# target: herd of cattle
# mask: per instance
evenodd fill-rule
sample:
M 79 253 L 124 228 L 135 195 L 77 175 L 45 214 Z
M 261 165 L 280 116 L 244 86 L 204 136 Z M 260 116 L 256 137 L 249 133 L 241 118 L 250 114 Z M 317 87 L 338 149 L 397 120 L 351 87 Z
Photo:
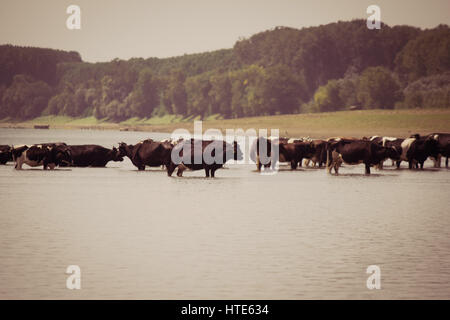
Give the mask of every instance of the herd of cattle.
M 450 133 L 434 133 L 424 136 L 415 134 L 406 139 L 393 137 L 372 136 L 360 139 L 349 137 L 335 137 L 324 140 L 315 140 L 308 138 L 296 139 L 278 138 L 279 162 L 289 162 L 294 171 L 306 158 L 306 166 L 311 162 L 314 167 L 326 165 L 328 173 L 332 173 L 332 168 L 338 175 L 339 167 L 344 163 L 351 165 L 365 164 L 365 174 L 369 174 L 372 166 L 382 170 L 384 161 L 389 159 L 399 168 L 402 161 L 408 162 L 409 169 L 423 169 L 424 162 L 430 157 L 435 163 L 435 167 L 441 167 L 441 157 L 446 157 L 446 165 L 448 169 L 448 159 L 450 155 Z M 271 152 L 271 145 L 266 145 L 266 139 L 260 137 L 256 142 L 256 152 L 250 152 L 251 159 L 256 162 L 258 171 L 264 166 L 268 167 L 273 166 L 273 160 L 270 156 Z M 268 147 L 260 155 L 260 145 Z
M 122 161 L 127 156 L 138 170 L 145 170 L 145 166 L 156 167 L 164 166 L 170 177 L 177 168 L 177 175 L 181 177 L 184 170 L 205 170 L 206 177 L 214 177 L 216 170 L 229 160 L 243 160 L 243 154 L 237 142 L 229 143 L 224 141 L 188 139 L 158 141 L 147 139 L 134 145 L 123 143 L 110 149 L 97 145 L 68 145 L 64 143 L 47 143 L 29 146 L 25 145 L 16 146 L 0 145 L 0 164 L 5 164 L 9 161 L 15 161 L 15 169 L 20 170 L 23 164 L 33 167 L 40 166 L 53 169 L 57 166 L 64 167 L 105 167 L 109 161 Z M 434 133 L 423 136 L 416 134 L 406 139 L 376 136 L 361 139 L 345 137 L 337 137 L 321 140 L 306 138 L 256 138 L 250 147 L 250 159 L 256 163 L 257 170 L 275 168 L 276 162 L 288 162 L 294 171 L 305 160 L 305 166 L 323 167 L 325 165 L 330 174 L 333 168 L 337 175 L 342 162 L 351 165 L 364 163 L 365 173 L 369 174 L 372 166 L 382 169 L 384 161 L 389 159 L 399 168 L 402 161 L 407 161 L 410 169 L 423 169 L 424 162 L 430 157 L 435 161 L 435 166 L 440 168 L 441 158 L 445 158 L 447 168 L 450 154 L 450 133 Z M 211 162 L 204 158 L 205 151 L 214 156 L 215 161 Z M 176 162 L 172 156 L 172 151 L 179 155 Z

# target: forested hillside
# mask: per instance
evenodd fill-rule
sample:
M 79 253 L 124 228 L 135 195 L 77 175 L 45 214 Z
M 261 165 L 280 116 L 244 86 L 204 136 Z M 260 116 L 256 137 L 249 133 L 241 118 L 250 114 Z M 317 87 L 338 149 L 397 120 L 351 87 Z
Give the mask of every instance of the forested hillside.
M 127 61 L 117 59 L 110 62 L 94 63 L 83 62 L 78 53 L 57 50 L 0 45 L 0 118 L 27 119 L 42 115 L 93 116 L 99 119 L 107 118 L 114 121 L 120 121 L 133 117 L 147 118 L 167 114 L 203 116 L 219 114 L 226 118 L 249 116 L 340 110 L 353 106 L 365 109 L 380 108 L 450 108 L 450 29 L 446 24 L 427 31 L 407 26 L 383 26 L 380 30 L 368 30 L 364 19 L 300 29 L 278 27 L 237 41 L 234 48 L 163 59 L 153 58 L 134 58 Z

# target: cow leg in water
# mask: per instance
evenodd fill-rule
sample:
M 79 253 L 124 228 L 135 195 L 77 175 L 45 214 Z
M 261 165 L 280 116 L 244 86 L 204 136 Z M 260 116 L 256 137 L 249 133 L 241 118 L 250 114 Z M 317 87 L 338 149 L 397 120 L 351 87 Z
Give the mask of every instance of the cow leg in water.
M 326 169 L 329 175 L 330 174 L 332 173 L 333 166 L 334 168 L 334 163 L 330 161 L 329 164 L 327 161 L 326 165 Z
M 366 162 L 365 167 L 365 174 L 371 175 L 370 174 L 370 164 L 367 164 Z
M 409 164 L 409 168 L 410 170 L 413 169 L 413 162 L 414 161 L 410 160 L 408 166 Z
M 259 171 L 260 172 L 262 168 L 262 164 L 258 159 L 257 166 L 257 171 Z
M 215 176 L 215 172 L 217 169 L 216 168 L 212 168 L 211 171 L 211 177 L 214 178 Z
M 401 161 L 396 161 L 396 162 L 397 169 L 401 169 L 400 168 Z
M 339 170 L 340 164 L 337 160 L 335 163 L 334 161 L 334 167 L 333 165 L 335 172 L 336 176 L 337 175 L 339 174 Z
M 291 160 L 291 170 L 296 170 L 297 166 L 297 161 L 295 160 Z
M 336 163 L 334 166 L 335 174 L 338 175 L 339 174 L 338 170 L 339 172 L 339 164 Z
M 434 167 L 438 168 L 441 167 L 441 157 L 439 154 L 436 158 L 432 158 L 434 162 Z
M 178 166 L 177 175 L 178 177 L 182 177 L 183 171 L 184 171 L 186 167 L 182 164 L 181 164 L 179 165 Z
M 169 177 L 172 176 L 173 173 L 176 167 L 176 165 L 172 163 L 168 165 L 167 168 L 167 173 Z
M 446 168 L 448 168 L 448 164 L 449 160 L 448 162 L 449 158 L 450 157 L 446 157 Z
M 16 161 L 15 168 L 17 170 L 22 170 L 22 167 L 23 163 L 21 159 L 21 157 L 19 157 L 19 159 L 18 157 Z
M 210 175 L 210 168 L 208 167 L 206 167 L 204 168 L 206 177 L 209 177 Z M 213 172 L 211 169 L 211 171 L 213 177 Z
M 257 155 L 256 162 L 257 171 L 261 171 L 262 166 L 259 155 Z
M 424 161 L 420 162 L 420 169 L 423 170 L 424 162 L 422 162 Z
M 310 162 L 310 159 L 305 159 L 304 164 L 305 167 L 308 167 Z

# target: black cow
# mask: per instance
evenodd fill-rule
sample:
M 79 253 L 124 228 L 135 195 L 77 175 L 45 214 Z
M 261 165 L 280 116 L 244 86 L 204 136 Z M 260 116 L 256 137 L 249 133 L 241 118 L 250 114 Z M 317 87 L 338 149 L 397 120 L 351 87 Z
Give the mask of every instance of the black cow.
M 315 153 L 315 149 L 313 143 L 314 142 L 295 142 L 291 143 L 283 142 L 279 142 L 279 162 L 290 162 L 291 167 L 292 171 L 296 169 L 299 163 L 301 164 L 302 160 L 306 157 Z M 273 161 L 277 161 L 274 158 Z
M 314 168 L 317 164 L 321 169 L 322 165 L 326 164 L 326 159 L 327 155 L 326 150 L 327 142 L 323 140 L 321 140 L 315 139 L 317 140 L 312 140 L 312 150 L 314 151 L 307 154 L 306 153 L 305 160 L 306 158 L 305 165 L 308 166 L 310 161 L 311 162 L 312 162 Z
M 170 142 L 163 142 L 155 141 L 151 139 L 146 140 L 142 141 L 135 145 L 128 145 L 122 142 L 119 145 L 120 156 L 127 156 L 138 169 L 139 170 L 145 170 L 145 166 L 155 167 L 159 167 L 163 165 L 168 166 L 170 162 L 171 151 L 173 147 Z
M 409 169 L 418 168 L 420 164 L 420 169 L 423 169 L 423 165 L 427 158 L 431 156 L 437 158 L 439 153 L 438 146 L 438 141 L 432 137 L 428 136 L 424 137 L 416 134 L 410 138 L 404 140 L 402 144 L 402 154 L 403 160 L 408 161 L 409 165 Z
M 437 141 L 437 155 L 433 158 L 435 158 L 435 167 L 440 167 L 441 165 L 441 157 L 445 157 L 446 159 L 446 166 L 448 169 L 448 162 L 450 155 L 450 133 L 434 133 L 427 136 Z
M 370 175 L 370 167 L 378 164 L 385 159 L 389 157 L 394 157 L 397 152 L 391 148 L 382 146 L 369 140 L 339 139 L 335 141 L 329 141 L 327 144 L 327 167 L 328 173 L 331 173 L 332 168 L 334 168 L 336 174 L 338 174 L 339 166 L 344 162 L 351 165 L 363 163 L 365 164 L 365 173 Z
M 43 169 L 45 170 L 48 168 L 53 169 L 59 165 L 69 165 L 71 162 L 71 158 L 70 151 L 65 144 L 58 144 L 46 143 L 48 144 L 33 145 L 29 147 L 25 145 L 23 146 L 13 147 L 12 153 L 14 161 L 16 162 L 15 167 L 17 170 L 21 170 L 24 163 L 32 167 L 43 165 Z
M 72 160 L 71 166 L 78 167 L 105 167 L 109 161 L 123 161 L 123 157 L 118 149 L 114 147 L 110 149 L 97 145 L 70 145 L 68 147 L 70 151 Z
M 4 165 L 5 164 L 9 161 L 11 161 L 13 160 L 12 155 L 12 148 L 8 145 L 0 145 L 0 164 Z
M 272 143 L 274 147 L 278 147 L 279 143 L 287 143 L 289 139 L 285 138 L 276 139 L 278 138 L 271 138 L 259 137 L 254 140 L 251 146 L 250 151 L 250 159 L 256 163 L 256 167 L 259 172 L 262 167 L 268 168 L 272 165 L 274 166 L 276 161 L 271 161 L 273 160 L 272 149 Z
M 233 144 L 218 140 L 202 140 L 193 139 L 180 142 L 173 149 L 173 153 L 170 165 L 167 168 L 167 173 L 170 177 L 178 166 L 177 176 L 181 177 L 183 172 L 187 168 L 191 170 L 200 170 L 204 169 L 206 177 L 215 177 L 215 171 L 223 166 L 227 161 L 232 159 L 237 160 L 243 160 L 243 155 L 239 146 L 235 140 Z
M 400 167 L 402 151 L 402 146 L 401 146 L 404 140 L 404 139 L 394 137 L 390 137 L 384 136 L 385 137 L 378 136 L 374 136 L 369 139 L 369 140 L 380 145 L 384 147 L 388 147 L 393 149 L 397 152 L 395 153 L 391 153 L 391 157 L 390 158 L 392 161 L 392 165 L 397 164 L 397 168 L 399 168 Z M 384 161 L 385 160 L 381 161 L 377 167 L 382 170 Z

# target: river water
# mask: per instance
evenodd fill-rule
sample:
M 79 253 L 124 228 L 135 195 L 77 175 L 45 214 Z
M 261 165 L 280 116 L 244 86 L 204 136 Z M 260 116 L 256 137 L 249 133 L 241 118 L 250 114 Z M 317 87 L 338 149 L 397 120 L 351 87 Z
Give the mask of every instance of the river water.
M 159 168 L 139 173 L 127 158 L 123 163 L 110 162 L 106 168 L 68 168 L 44 171 L 37 169 L 15 171 L 11 163 L 0 168 L 0 299 L 48 298 L 83 299 L 105 298 L 118 299 L 331 299 L 450 298 L 450 214 L 449 210 L 450 170 L 433 168 L 428 160 L 424 171 L 397 170 L 387 165 L 384 170 L 365 177 L 363 165 L 341 167 L 340 176 L 328 176 L 324 170 L 303 168 L 293 172 L 285 168 L 270 176 L 258 174 L 253 165 L 230 165 L 216 172 L 216 179 L 204 179 L 204 172 L 185 172 L 183 178 L 169 177 Z M 79 130 L 0 129 L 0 144 L 25 144 L 61 141 L 71 144 L 99 144 L 109 147 L 120 142 L 134 143 L 146 138 L 162 139 L 169 135 L 157 133 Z M 81 290 L 67 290 L 66 285 L 66 267 L 77 264 L 81 270 Z M 366 285 L 368 265 L 377 265 L 381 272 L 381 290 L 369 290 Z

